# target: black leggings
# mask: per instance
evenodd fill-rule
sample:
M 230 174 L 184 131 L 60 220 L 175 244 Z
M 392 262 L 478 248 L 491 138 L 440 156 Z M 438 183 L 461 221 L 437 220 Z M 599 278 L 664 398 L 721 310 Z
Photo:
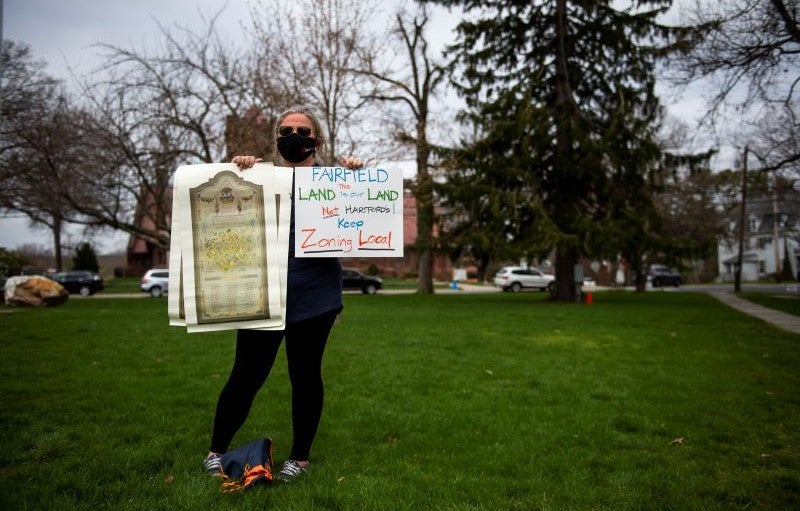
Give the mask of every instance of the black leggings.
M 335 310 L 306 320 L 288 324 L 285 331 L 238 330 L 235 360 L 230 376 L 219 397 L 216 412 L 210 450 L 219 453 L 226 452 L 235 434 L 245 422 L 256 394 L 268 377 L 285 333 L 288 369 L 292 388 L 292 408 L 293 442 L 290 460 L 308 460 L 310 451 L 321 417 L 324 393 L 321 371 L 322 359 L 328 336 L 339 311 Z

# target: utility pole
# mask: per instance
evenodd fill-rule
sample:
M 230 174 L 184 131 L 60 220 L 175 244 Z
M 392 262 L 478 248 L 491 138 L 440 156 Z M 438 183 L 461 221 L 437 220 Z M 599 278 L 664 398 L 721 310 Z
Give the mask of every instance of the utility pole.
M 740 219 L 739 224 L 739 245 L 737 261 L 737 265 L 735 271 L 735 275 L 734 292 L 738 293 L 741 292 L 741 282 L 745 233 L 746 215 L 747 185 L 747 164 L 749 148 L 745 145 L 743 156 L 742 180 L 741 195 Z
M 781 256 L 779 248 L 778 221 L 777 190 L 778 186 L 777 173 L 773 171 L 772 198 L 772 206 L 773 228 L 772 238 L 774 251 L 775 277 L 775 282 L 780 283 L 782 279 L 782 274 L 783 266 L 781 263 Z

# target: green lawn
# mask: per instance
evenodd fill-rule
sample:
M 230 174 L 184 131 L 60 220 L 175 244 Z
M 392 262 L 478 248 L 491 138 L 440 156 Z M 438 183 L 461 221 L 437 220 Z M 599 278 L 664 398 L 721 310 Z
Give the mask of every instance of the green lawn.
M 104 283 L 105 285 L 104 294 L 129 293 L 142 293 L 140 289 L 140 283 L 141 279 L 137 277 L 127 277 L 123 278 L 114 278 L 106 279 Z M 416 289 L 418 283 L 412 279 L 383 278 L 384 289 Z M 444 285 L 438 286 L 443 287 Z
M 784 293 L 771 293 L 741 292 L 738 296 L 760 305 L 773 309 L 788 313 L 796 316 L 800 316 L 800 295 Z
M 105 294 L 118 293 L 142 293 L 140 287 L 141 279 L 137 277 L 127 277 L 123 278 L 115 278 L 105 279 L 104 284 L 104 290 L 101 292 Z
M 224 496 L 199 467 L 207 448 L 215 402 L 232 360 L 233 332 L 190 335 L 166 324 L 166 300 L 74 299 L 54 309 L 22 309 L 0 316 L 0 441 L 0 509 L 171 510 L 231 509 L 330 510 L 628 510 L 799 509 L 800 501 L 800 338 L 738 313 L 702 293 L 595 293 L 593 305 L 547 303 L 545 293 L 345 296 L 345 310 L 332 335 L 326 356 L 326 409 L 312 456 L 313 466 L 305 480 Z M 285 362 L 282 356 L 235 445 L 267 434 L 275 439 L 277 462 L 285 459 L 290 445 L 289 392 Z

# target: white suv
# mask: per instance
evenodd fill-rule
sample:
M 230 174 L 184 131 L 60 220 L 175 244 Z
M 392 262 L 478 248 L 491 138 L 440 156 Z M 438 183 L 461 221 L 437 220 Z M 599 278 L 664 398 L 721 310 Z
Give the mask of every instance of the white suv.
M 524 288 L 536 288 L 542 291 L 550 291 L 554 287 L 555 276 L 546 274 L 535 268 L 511 267 L 502 267 L 496 274 L 494 280 L 494 285 L 505 291 L 519 292 Z
M 144 292 L 148 292 L 153 297 L 159 297 L 168 292 L 169 276 L 169 269 L 152 269 L 147 271 L 141 280 L 140 289 Z

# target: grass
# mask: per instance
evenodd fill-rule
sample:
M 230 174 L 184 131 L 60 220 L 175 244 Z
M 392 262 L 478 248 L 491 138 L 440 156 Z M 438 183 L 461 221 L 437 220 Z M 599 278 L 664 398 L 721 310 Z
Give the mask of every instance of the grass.
M 100 293 L 109 294 L 115 294 L 120 293 L 124 294 L 135 293 L 142 293 L 140 286 L 141 279 L 137 277 L 124 277 L 122 278 L 115 278 L 105 279 L 104 284 L 104 290 Z
M 142 293 L 140 289 L 140 278 L 136 277 L 126 277 L 122 278 L 114 278 L 106 279 L 104 283 L 105 287 L 102 293 L 107 294 L 117 294 Z M 410 279 L 384 278 L 383 281 L 385 289 L 416 289 L 417 285 L 416 280 Z M 443 284 L 436 287 L 445 287 Z
M 738 296 L 748 300 L 759 305 L 791 314 L 796 316 L 800 316 L 800 295 L 795 294 L 779 293 L 741 292 Z
M 347 510 L 441 509 L 452 510 L 630 510 L 797 509 L 800 505 L 800 338 L 730 310 L 702 293 L 596 293 L 593 305 L 545 303 L 543 293 L 416 296 L 412 295 L 345 296 L 345 310 L 332 335 L 326 355 L 326 409 L 312 456 L 314 464 L 306 480 L 235 495 L 221 495 L 215 483 L 199 471 L 207 447 L 215 402 L 232 360 L 233 333 L 189 334 L 166 325 L 165 300 L 76 299 L 54 309 L 23 309 L 0 315 L 0 442 L 0 509 L 224 509 Z M 265 435 L 274 437 L 278 462 L 288 454 L 291 428 L 286 364 L 281 356 L 234 445 Z
M 415 279 L 411 279 L 389 278 L 383 277 L 383 289 L 392 290 L 400 290 L 404 289 L 409 290 L 413 290 L 417 288 L 417 282 Z

